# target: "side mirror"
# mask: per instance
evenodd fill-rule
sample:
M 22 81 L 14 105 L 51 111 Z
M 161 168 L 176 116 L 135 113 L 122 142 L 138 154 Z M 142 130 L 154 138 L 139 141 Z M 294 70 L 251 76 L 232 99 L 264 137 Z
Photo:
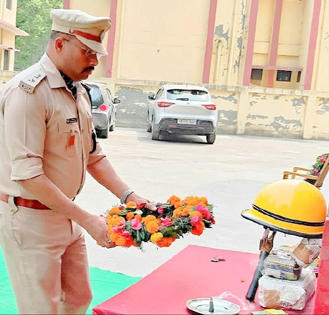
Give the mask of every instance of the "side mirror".
M 114 104 L 118 104 L 121 103 L 121 100 L 117 98 L 114 98 L 113 101 Z
M 155 100 L 155 94 L 154 93 L 150 93 L 152 94 L 148 95 L 148 99 L 153 100 Z

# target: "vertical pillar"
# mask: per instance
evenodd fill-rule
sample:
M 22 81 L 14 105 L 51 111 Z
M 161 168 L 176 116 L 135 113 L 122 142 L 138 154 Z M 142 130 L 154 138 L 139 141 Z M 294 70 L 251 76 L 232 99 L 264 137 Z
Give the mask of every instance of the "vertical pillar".
M 70 0 L 63 0 L 63 9 L 70 9 Z
M 325 223 L 325 228 L 322 241 L 320 270 L 319 270 L 317 286 L 315 294 L 315 302 L 313 314 L 329 314 L 329 298 L 328 300 L 329 292 L 329 280 L 328 282 L 329 276 L 329 220 L 327 219 Z
M 250 85 L 250 81 L 252 66 L 253 56 L 255 37 L 257 19 L 258 9 L 258 4 L 259 0 L 252 0 L 251 4 L 250 15 L 248 34 L 247 46 L 246 53 L 245 70 L 244 68 L 243 84 L 244 86 L 248 86 Z
M 111 0 L 110 14 L 111 22 L 111 27 L 109 31 L 108 32 L 107 49 L 108 55 L 106 58 L 105 75 L 105 77 L 110 78 L 112 78 L 113 70 L 114 49 L 116 31 L 117 13 L 118 4 L 118 0 Z
M 313 10 L 313 15 L 312 19 L 310 35 L 309 39 L 308 54 L 306 68 L 305 76 L 304 89 L 306 90 L 310 90 L 311 88 L 312 83 L 314 66 L 315 56 L 316 46 L 318 34 L 320 15 L 322 0 L 312 0 L 314 1 Z
M 216 15 L 217 4 L 217 0 L 210 0 L 209 12 L 208 21 L 208 25 L 207 36 L 205 53 L 204 64 L 202 82 L 206 84 L 210 83 L 209 82 L 211 63 L 213 47 L 214 34 L 214 30 Z
M 276 0 L 274 17 L 272 31 L 271 46 L 269 56 L 269 66 L 276 66 L 277 54 L 278 50 L 279 36 L 281 20 L 283 3 L 283 0 Z M 275 70 L 269 70 L 268 74 L 267 87 L 271 87 L 272 88 L 274 84 L 274 78 Z

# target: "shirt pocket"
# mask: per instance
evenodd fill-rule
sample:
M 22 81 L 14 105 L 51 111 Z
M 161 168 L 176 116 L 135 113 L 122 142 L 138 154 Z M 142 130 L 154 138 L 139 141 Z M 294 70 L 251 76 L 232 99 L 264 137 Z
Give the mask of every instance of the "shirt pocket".
M 66 121 L 60 121 L 58 127 L 59 125 L 59 135 L 62 140 L 62 144 L 64 148 L 64 150 L 67 156 L 77 156 L 79 151 L 79 147 L 80 135 L 78 123 L 73 123 L 67 124 Z

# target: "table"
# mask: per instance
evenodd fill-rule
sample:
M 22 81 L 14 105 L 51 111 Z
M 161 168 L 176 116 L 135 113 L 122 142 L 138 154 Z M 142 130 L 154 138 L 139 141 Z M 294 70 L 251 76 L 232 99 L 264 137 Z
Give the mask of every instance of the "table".
M 194 298 L 219 297 L 239 305 L 241 309 L 240 314 L 248 314 L 252 311 L 264 309 L 259 305 L 257 294 L 254 302 L 247 301 L 245 297 L 258 262 L 259 255 L 250 253 L 210 248 L 201 246 L 190 245 L 151 273 L 130 287 L 99 305 L 93 308 L 93 314 L 194 314 L 186 306 L 187 301 Z M 292 314 L 312 314 L 314 302 L 312 297 L 303 311 L 286 312 Z M 226 261 L 213 262 L 210 260 L 221 257 Z

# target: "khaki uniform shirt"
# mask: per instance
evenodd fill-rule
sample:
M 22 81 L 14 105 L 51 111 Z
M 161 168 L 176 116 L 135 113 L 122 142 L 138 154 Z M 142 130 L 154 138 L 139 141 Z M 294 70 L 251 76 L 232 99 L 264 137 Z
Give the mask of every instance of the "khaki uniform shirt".
M 0 93 L 0 192 L 8 195 L 19 196 L 29 199 L 35 199 L 33 195 L 26 191 L 16 181 L 30 179 L 44 173 L 69 199 L 75 197 L 81 189 L 84 183 L 87 165 L 90 165 L 105 157 L 98 143 L 94 152 L 90 153 L 93 149 L 92 133 L 93 129 L 90 102 L 85 88 L 78 82 L 77 87 L 77 96 L 75 100 L 58 70 L 45 53 L 38 63 L 20 73 L 4 86 Z

